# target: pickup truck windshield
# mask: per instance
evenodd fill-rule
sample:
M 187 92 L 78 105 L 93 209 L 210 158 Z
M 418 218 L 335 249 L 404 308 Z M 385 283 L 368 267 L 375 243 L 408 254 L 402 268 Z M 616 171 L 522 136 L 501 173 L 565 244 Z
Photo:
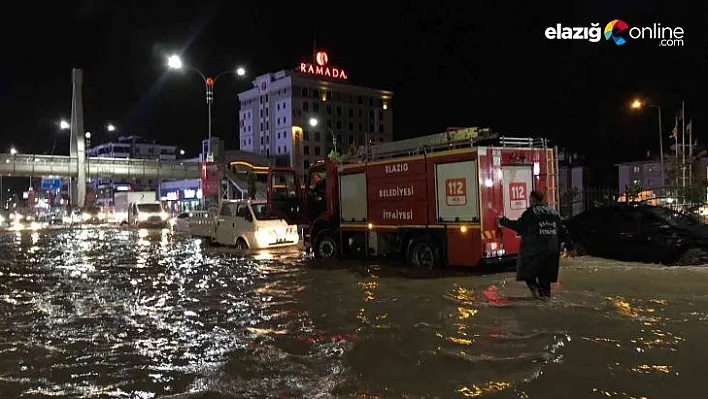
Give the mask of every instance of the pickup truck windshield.
M 275 220 L 280 219 L 276 216 L 272 216 L 268 215 L 268 209 L 267 204 L 251 204 L 252 209 L 255 216 L 257 220 Z
M 162 211 L 161 205 L 157 204 L 139 204 L 137 205 L 139 212 L 154 213 L 158 213 Z

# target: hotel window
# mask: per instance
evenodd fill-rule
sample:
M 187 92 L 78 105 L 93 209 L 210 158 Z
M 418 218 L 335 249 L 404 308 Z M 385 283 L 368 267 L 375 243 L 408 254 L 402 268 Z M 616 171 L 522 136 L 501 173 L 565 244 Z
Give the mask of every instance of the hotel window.
M 341 93 L 337 92 L 335 92 L 334 95 L 334 100 L 337 101 L 341 101 L 342 98 Z
M 384 126 L 383 124 L 379 124 L 379 133 L 383 133 L 384 131 Z
M 302 96 L 303 97 L 307 98 L 309 96 L 308 89 L 309 88 L 303 87 L 301 92 Z
M 326 111 L 327 115 L 331 115 L 332 113 L 332 109 L 330 105 L 327 105 L 326 107 Z
M 302 107 L 304 111 L 309 111 L 309 103 L 307 101 L 303 101 Z
M 349 122 L 348 125 L 348 129 L 349 131 L 353 131 L 354 127 L 354 126 L 353 122 Z
M 327 91 L 326 93 L 326 97 L 327 101 L 331 101 L 332 97 L 332 93 L 331 91 Z
M 336 114 L 337 116 L 341 116 L 342 115 L 342 111 L 341 107 L 338 106 L 336 110 Z
M 320 146 L 319 145 L 314 147 L 314 152 L 315 156 L 320 156 L 321 150 Z
M 333 137 L 331 133 L 330 135 L 329 132 L 326 137 L 326 141 L 328 142 L 332 142 Z
M 640 167 L 638 166 L 634 166 L 633 168 L 633 172 L 635 173 L 639 173 L 640 171 Z
M 349 135 L 348 138 L 349 145 L 353 145 L 354 143 L 354 137 L 353 135 Z
M 309 131 L 305 130 L 303 132 L 303 140 L 308 141 L 309 141 Z
M 341 121 L 337 121 L 336 123 L 337 129 L 341 129 L 342 127 L 342 123 Z
M 313 112 L 319 112 L 319 103 L 317 102 L 313 102 Z
M 351 107 L 348 111 L 348 114 L 350 118 L 353 118 L 354 116 L 354 111 Z
M 363 96 L 359 95 L 361 96 L 358 96 L 357 100 L 357 104 L 362 105 L 363 103 Z
M 373 106 L 374 104 L 374 98 L 372 97 L 370 98 L 369 99 L 369 106 Z
M 305 155 L 309 155 L 309 145 L 308 147 L 307 145 L 303 147 L 303 154 Z
M 280 110 L 280 103 L 277 103 L 277 110 Z
M 303 165 L 304 165 L 304 169 L 309 169 L 310 165 L 310 161 L 308 160 L 304 160 Z
M 320 132 L 315 132 L 314 135 L 314 141 L 318 142 L 322 139 L 320 139 L 321 135 L 320 137 Z
M 320 93 L 318 89 L 314 89 L 313 91 L 313 95 L 312 97 L 316 99 L 319 99 L 320 95 Z
M 360 119 L 363 115 L 362 110 L 360 107 L 358 110 L 358 116 Z
M 277 125 L 280 125 L 280 118 L 277 118 Z

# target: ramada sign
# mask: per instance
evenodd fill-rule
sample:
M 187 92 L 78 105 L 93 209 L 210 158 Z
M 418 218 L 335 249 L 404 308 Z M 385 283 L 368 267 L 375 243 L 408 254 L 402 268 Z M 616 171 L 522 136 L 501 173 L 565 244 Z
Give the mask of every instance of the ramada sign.
M 328 62 L 328 56 L 326 52 L 322 51 L 317 51 L 314 57 L 315 63 L 300 63 L 299 72 L 306 74 L 328 77 L 339 79 L 347 80 L 348 76 L 343 69 L 327 66 Z

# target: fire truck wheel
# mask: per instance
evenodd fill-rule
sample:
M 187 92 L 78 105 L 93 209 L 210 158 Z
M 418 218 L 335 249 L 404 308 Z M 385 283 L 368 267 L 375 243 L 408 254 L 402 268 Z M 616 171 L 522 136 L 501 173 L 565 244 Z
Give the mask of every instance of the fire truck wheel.
M 430 238 L 424 237 L 412 240 L 408 247 L 407 256 L 410 263 L 418 267 L 429 269 L 440 267 L 441 263 L 440 258 L 440 253 L 438 248 Z
M 336 257 L 338 249 L 337 247 L 337 243 L 332 232 L 328 230 L 325 230 L 318 233 L 315 240 L 314 245 L 314 254 L 317 259 L 330 259 Z

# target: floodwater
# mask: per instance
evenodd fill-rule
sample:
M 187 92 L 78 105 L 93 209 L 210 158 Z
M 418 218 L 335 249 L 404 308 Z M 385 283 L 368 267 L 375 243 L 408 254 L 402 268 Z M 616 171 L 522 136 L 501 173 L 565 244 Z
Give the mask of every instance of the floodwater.
M 704 375 L 708 349 L 708 269 L 625 264 L 588 258 L 563 261 L 561 280 L 550 303 L 534 301 L 511 273 L 473 274 L 452 271 L 428 273 L 398 267 L 358 262 L 314 264 L 296 251 L 264 252 L 244 255 L 224 248 L 213 248 L 199 240 L 162 231 L 85 228 L 0 233 L 0 398 L 30 397 L 89 398 L 244 398 L 279 397 L 443 398 L 489 396 L 497 398 L 658 398 L 705 397 L 708 381 Z

